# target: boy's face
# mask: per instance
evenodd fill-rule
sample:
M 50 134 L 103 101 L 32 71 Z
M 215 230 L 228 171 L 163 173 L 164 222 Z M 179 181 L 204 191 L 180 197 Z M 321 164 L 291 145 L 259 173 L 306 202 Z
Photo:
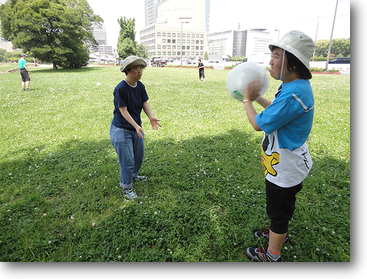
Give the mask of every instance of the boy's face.
M 141 66 L 135 66 L 133 67 L 132 67 L 128 73 L 128 76 L 134 80 L 136 80 L 136 81 L 141 79 L 143 71 L 143 67 Z
M 279 48 L 277 48 L 273 50 L 272 54 L 272 58 L 270 62 L 271 69 L 269 71 L 270 74 L 274 79 L 279 80 L 282 78 L 280 76 L 281 72 L 283 56 L 283 49 Z M 284 61 L 283 72 L 283 77 L 287 67 L 287 57 L 285 57 Z

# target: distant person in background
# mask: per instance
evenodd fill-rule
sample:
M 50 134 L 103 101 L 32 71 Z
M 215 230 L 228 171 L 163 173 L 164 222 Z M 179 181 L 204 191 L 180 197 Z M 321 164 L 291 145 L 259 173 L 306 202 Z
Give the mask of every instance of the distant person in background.
M 22 80 L 22 87 L 25 92 L 25 86 L 29 92 L 30 91 L 29 86 L 30 79 L 29 75 L 29 71 L 27 67 L 27 63 L 25 59 L 26 55 L 27 54 L 22 53 L 21 55 L 21 59 L 18 60 L 18 65 L 20 69 L 20 72 Z
M 205 80 L 204 65 L 201 61 L 201 59 L 198 60 L 199 76 L 199 80 L 200 82 L 202 77 L 204 82 Z

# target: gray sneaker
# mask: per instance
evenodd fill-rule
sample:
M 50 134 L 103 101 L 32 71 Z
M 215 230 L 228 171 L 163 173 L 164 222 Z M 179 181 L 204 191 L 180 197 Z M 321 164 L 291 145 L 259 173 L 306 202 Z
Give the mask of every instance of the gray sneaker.
M 123 197 L 124 195 L 127 199 L 132 200 L 137 199 L 138 197 L 134 191 L 130 188 L 126 188 L 128 189 L 123 189 L 122 191 Z
M 269 226 L 268 228 L 264 228 L 262 231 L 258 231 L 254 233 L 255 237 L 258 239 L 264 238 L 268 243 L 269 241 Z M 287 235 L 284 241 L 284 244 L 289 244 L 289 238 Z

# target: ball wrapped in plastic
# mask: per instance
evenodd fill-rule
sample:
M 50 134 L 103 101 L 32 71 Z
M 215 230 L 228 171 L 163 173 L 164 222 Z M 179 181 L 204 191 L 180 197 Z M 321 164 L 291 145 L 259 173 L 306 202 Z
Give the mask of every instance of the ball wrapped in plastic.
M 262 87 L 258 95 L 261 96 L 265 93 L 268 86 L 268 76 L 266 70 L 262 67 L 252 62 L 246 62 L 233 68 L 229 73 L 227 77 L 227 88 L 231 96 L 237 100 L 242 101 L 245 90 L 250 82 L 254 81 L 259 80 L 262 85 Z

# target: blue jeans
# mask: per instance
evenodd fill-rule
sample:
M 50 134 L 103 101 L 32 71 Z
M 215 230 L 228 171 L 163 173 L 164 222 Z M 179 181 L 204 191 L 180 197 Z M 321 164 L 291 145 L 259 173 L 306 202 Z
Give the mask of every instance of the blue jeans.
M 117 153 L 120 167 L 120 186 L 124 188 L 132 188 L 132 183 L 133 177 L 137 177 L 142 164 L 145 152 L 144 143 L 144 138 L 139 138 L 137 132 L 119 128 L 111 124 L 110 129 L 110 134 L 111 142 Z

